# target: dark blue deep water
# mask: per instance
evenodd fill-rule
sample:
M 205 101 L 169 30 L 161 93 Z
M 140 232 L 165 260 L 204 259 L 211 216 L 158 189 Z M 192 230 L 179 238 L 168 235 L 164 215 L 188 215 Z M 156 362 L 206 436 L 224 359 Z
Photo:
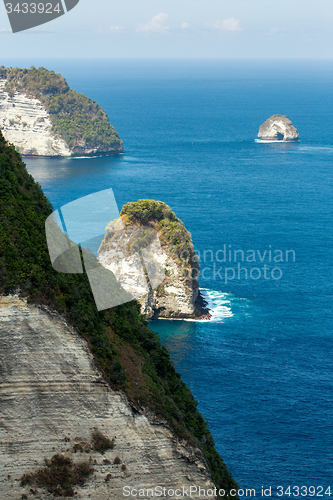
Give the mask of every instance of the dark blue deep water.
M 67 160 L 27 159 L 28 169 L 42 186 L 55 208 L 87 194 L 112 187 L 119 205 L 142 198 L 153 198 L 166 202 L 184 222 L 200 255 L 204 277 L 200 277 L 200 286 L 214 308 L 213 320 L 209 322 L 157 321 L 150 323 L 171 353 L 176 366 L 198 401 L 200 410 L 208 421 L 218 449 L 240 486 L 260 490 L 271 485 L 274 499 L 277 486 L 314 486 L 333 487 L 333 327 L 332 323 L 333 213 L 333 106 L 333 67 L 325 62 L 151 62 L 136 61 L 68 63 L 57 61 L 48 64 L 48 68 L 62 72 L 72 87 L 96 100 L 105 109 L 124 142 L 125 154 L 111 157 Z M 274 113 L 287 115 L 300 132 L 300 143 L 255 143 L 259 125 Z M 303 489 L 303 499 L 312 497 Z

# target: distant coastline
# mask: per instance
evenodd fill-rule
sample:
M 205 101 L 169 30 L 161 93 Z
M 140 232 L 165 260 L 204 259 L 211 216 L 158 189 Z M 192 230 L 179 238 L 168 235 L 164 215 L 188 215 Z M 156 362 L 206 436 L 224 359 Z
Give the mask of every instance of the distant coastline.
M 124 148 L 118 133 L 109 121 L 106 112 L 94 101 L 82 94 L 70 89 L 66 81 L 61 75 L 43 68 L 36 69 L 34 66 L 29 69 L 9 68 L 2 66 L 0 70 L 0 127 L 6 139 L 15 146 L 22 156 L 34 158 L 36 157 L 47 158 L 107 156 L 123 152 Z

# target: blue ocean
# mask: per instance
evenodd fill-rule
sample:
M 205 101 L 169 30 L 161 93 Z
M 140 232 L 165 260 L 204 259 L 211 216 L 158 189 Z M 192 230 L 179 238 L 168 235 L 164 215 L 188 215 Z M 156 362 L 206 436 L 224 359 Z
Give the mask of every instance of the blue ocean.
M 211 321 L 153 321 L 149 324 L 168 348 L 177 369 L 192 391 L 215 439 L 217 448 L 241 488 L 256 488 L 256 496 L 261 496 L 261 489 L 271 487 L 271 498 L 322 496 L 333 494 L 333 332 L 332 311 L 333 289 L 333 71 L 331 63 L 308 61 L 108 61 L 43 61 L 43 65 L 63 74 L 72 88 L 89 96 L 103 107 L 124 142 L 125 153 L 108 157 L 69 159 L 25 159 L 28 170 L 40 184 L 56 209 L 80 197 L 108 188 L 113 189 L 119 208 L 127 202 L 145 198 L 161 200 L 168 204 L 189 230 L 201 264 L 200 287 L 213 312 Z M 260 125 L 274 113 L 286 115 L 301 134 L 299 143 L 261 143 L 255 141 Z

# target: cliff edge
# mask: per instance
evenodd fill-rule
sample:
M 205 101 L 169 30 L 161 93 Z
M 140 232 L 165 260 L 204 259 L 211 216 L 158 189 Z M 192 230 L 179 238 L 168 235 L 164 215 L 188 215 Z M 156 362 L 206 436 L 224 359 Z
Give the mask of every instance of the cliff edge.
M 33 67 L 29 69 L 9 68 L 2 67 L 0 69 L 0 127 L 6 139 L 15 146 L 20 153 L 25 156 L 62 157 L 104 155 L 123 152 L 123 144 L 116 130 L 109 122 L 105 111 L 96 103 L 87 97 L 70 89 L 65 79 L 60 75 L 42 68 L 37 69 Z
M 2 498 L 12 499 L 11 489 L 17 492 L 20 475 L 25 473 L 24 485 L 31 483 L 31 490 L 36 491 L 35 482 L 58 477 L 56 466 L 70 469 L 72 479 L 77 472 L 73 464 L 75 450 L 87 459 L 85 464 L 74 462 L 81 471 L 78 486 L 85 488 L 83 472 L 89 473 L 84 498 L 107 500 L 115 497 L 112 491 L 112 477 L 117 476 L 116 486 L 127 483 L 126 466 L 140 485 L 139 476 L 160 469 L 155 478 L 170 477 L 169 470 L 175 470 L 173 460 L 179 444 L 186 460 L 204 463 L 205 470 L 196 465 L 190 470 L 197 471 L 204 484 L 210 481 L 226 491 L 225 499 L 236 498 L 230 491 L 238 487 L 215 448 L 213 438 L 192 394 L 172 365 L 169 353 L 141 315 L 139 305 L 135 300 L 104 311 L 97 311 L 87 275 L 57 273 L 51 265 L 45 234 L 45 221 L 54 210 L 40 187 L 29 174 L 15 148 L 7 143 L 0 132 L 0 283 L 1 307 L 0 350 L 1 478 Z M 105 463 L 94 451 L 99 450 L 92 444 L 94 425 L 111 443 Z M 94 466 L 99 489 L 94 490 L 94 477 L 89 474 Z M 182 476 L 174 476 L 182 481 L 187 474 L 183 468 Z M 120 464 L 114 455 L 119 450 Z M 111 485 L 101 485 L 102 478 Z M 124 434 L 123 424 L 128 430 L 128 436 Z M 114 466 L 125 465 L 120 471 Z M 46 457 L 46 471 L 42 469 Z M 23 497 L 30 498 L 30 490 Z M 42 500 L 49 498 L 43 493 Z
M 200 293 L 198 279 L 200 268 L 190 235 L 183 223 L 167 205 L 160 201 L 144 199 L 136 202 L 127 203 L 122 209 L 119 220 L 111 221 L 107 228 L 107 232 L 99 249 L 99 262 L 106 268 L 112 271 L 118 280 L 124 285 L 132 288 L 134 296 L 138 296 L 142 314 L 148 319 L 167 318 L 191 318 L 210 319 L 210 314 L 206 303 Z M 146 247 L 151 244 L 152 237 L 157 234 L 160 244 L 159 251 L 151 252 L 151 258 L 163 270 L 164 280 L 155 288 L 149 282 L 149 292 L 145 294 L 140 293 L 140 284 L 131 271 L 131 263 L 132 255 L 144 243 Z M 124 241 L 120 227 L 125 229 L 130 236 L 130 244 L 133 251 L 128 253 L 128 243 Z M 122 253 L 120 258 L 118 252 Z M 117 253 L 118 258 L 114 259 Z
M 293 126 L 291 121 L 285 116 L 279 114 L 275 114 L 269 118 L 260 126 L 258 136 L 261 140 L 272 141 L 299 141 L 299 134 L 296 128 Z

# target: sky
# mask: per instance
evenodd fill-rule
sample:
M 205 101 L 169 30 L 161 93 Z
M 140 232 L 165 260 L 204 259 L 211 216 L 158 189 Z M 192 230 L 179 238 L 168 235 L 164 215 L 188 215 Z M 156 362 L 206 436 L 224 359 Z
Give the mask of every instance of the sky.
M 0 55 L 3 59 L 28 58 L 168 58 L 287 59 L 331 59 L 333 55 L 333 0 L 123 0 L 80 0 L 77 6 L 63 16 L 41 26 L 19 33 L 12 34 L 3 1 L 0 6 Z

